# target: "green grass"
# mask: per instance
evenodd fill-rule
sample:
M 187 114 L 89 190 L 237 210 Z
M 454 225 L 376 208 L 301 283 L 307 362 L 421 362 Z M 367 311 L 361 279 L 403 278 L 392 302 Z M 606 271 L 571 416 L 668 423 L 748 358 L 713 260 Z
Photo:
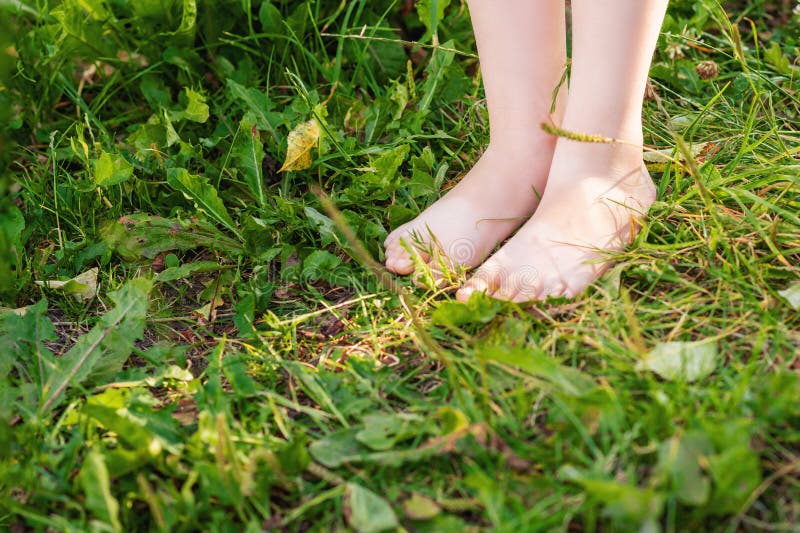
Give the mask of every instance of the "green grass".
M 380 261 L 384 235 L 431 203 L 475 162 L 488 137 L 486 114 L 467 11 L 457 2 L 432 16 L 428 1 L 409 11 L 401 1 L 65 1 L 0 3 L 0 192 L 0 530 L 326 531 L 797 531 L 800 515 L 800 103 L 800 21 L 788 3 L 730 3 L 728 15 L 712 0 L 672 2 L 650 76 L 658 97 L 645 103 L 646 143 L 681 158 L 683 143 L 703 148 L 696 158 L 652 166 L 660 195 L 632 248 L 619 255 L 617 267 L 581 296 L 521 307 L 475 296 L 468 304 L 455 303 L 449 294 L 418 289 L 404 278 L 388 283 L 366 264 L 364 252 Z M 307 168 L 282 172 L 290 132 L 312 119 L 320 129 Z M 720 71 L 706 80 L 695 69 L 701 61 L 714 61 Z M 680 347 L 692 363 L 681 368 Z

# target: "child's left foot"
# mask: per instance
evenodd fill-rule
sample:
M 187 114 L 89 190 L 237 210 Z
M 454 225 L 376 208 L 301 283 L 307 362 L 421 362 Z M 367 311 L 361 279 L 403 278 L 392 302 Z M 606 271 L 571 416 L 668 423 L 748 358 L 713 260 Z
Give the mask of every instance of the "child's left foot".
M 561 138 L 558 142 L 550 175 L 542 200 L 535 214 L 502 248 L 483 264 L 457 293 L 457 299 L 464 301 L 475 291 L 482 291 L 496 298 L 518 302 L 544 299 L 550 296 L 575 296 L 596 280 L 609 267 L 608 252 L 621 250 L 631 243 L 638 229 L 637 221 L 655 200 L 655 187 L 643 164 L 641 150 L 633 146 L 584 143 Z

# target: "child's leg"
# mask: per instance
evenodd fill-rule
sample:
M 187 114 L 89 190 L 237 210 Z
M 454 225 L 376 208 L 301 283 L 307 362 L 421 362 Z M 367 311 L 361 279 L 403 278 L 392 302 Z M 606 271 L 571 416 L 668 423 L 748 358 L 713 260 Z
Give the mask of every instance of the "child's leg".
M 558 85 L 566 64 L 564 0 L 469 0 L 469 6 L 477 42 L 490 120 L 490 144 L 480 160 L 456 187 L 412 221 L 398 228 L 385 240 L 387 269 L 405 275 L 414 270 L 409 254 L 401 245 L 401 239 L 413 246 L 420 239 L 419 251 L 427 262 L 432 239 L 440 244 L 439 250 L 453 265 L 473 267 L 481 263 L 496 246 L 505 239 L 531 215 L 543 190 L 555 146 L 555 139 L 541 132 L 540 123 L 549 120 L 554 90 Z M 558 121 L 562 114 L 560 104 L 555 115 Z
M 483 265 L 459 292 L 458 297 L 465 300 L 473 290 L 485 291 L 499 298 L 524 301 L 560 295 L 574 296 L 592 283 L 608 265 L 602 250 L 619 250 L 626 246 L 637 228 L 630 218 L 646 211 L 654 200 L 655 189 L 643 166 L 641 117 L 643 96 L 650 63 L 668 0 L 573 0 L 573 56 L 569 99 L 562 126 L 567 130 L 621 139 L 631 144 L 594 144 L 559 138 L 544 195 L 535 215 L 494 256 Z

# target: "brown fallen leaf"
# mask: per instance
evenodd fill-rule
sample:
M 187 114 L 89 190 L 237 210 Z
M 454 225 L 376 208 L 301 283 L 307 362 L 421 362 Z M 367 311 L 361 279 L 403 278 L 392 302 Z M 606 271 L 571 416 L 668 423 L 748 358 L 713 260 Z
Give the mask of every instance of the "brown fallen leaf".
M 299 124 L 288 134 L 288 144 L 286 157 L 282 166 L 278 172 L 303 170 L 309 168 L 312 162 L 311 157 L 311 151 L 317 146 L 320 136 L 320 130 L 319 125 L 315 118 Z

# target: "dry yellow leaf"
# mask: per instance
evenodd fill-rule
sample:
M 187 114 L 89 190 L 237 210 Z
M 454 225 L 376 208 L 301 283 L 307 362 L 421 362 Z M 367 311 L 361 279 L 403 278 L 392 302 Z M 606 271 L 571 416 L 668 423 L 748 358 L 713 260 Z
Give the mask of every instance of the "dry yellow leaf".
M 278 172 L 303 170 L 311 167 L 311 152 L 317 145 L 320 135 L 319 125 L 315 119 L 311 119 L 296 126 L 288 135 L 288 146 L 285 160 Z
M 59 290 L 67 294 L 72 294 L 74 298 L 80 301 L 86 301 L 95 297 L 97 289 L 97 280 L 99 269 L 94 267 L 69 280 L 63 281 L 56 280 L 50 281 L 41 281 L 37 280 L 33 283 L 54 290 Z
M 671 161 L 685 162 L 685 158 L 684 154 L 672 148 L 666 148 L 668 149 L 644 151 L 643 158 L 646 163 L 667 163 Z M 691 147 L 691 152 L 692 156 L 696 157 L 703 153 L 708 148 L 710 144 L 709 142 L 702 142 L 704 143 L 693 144 Z

